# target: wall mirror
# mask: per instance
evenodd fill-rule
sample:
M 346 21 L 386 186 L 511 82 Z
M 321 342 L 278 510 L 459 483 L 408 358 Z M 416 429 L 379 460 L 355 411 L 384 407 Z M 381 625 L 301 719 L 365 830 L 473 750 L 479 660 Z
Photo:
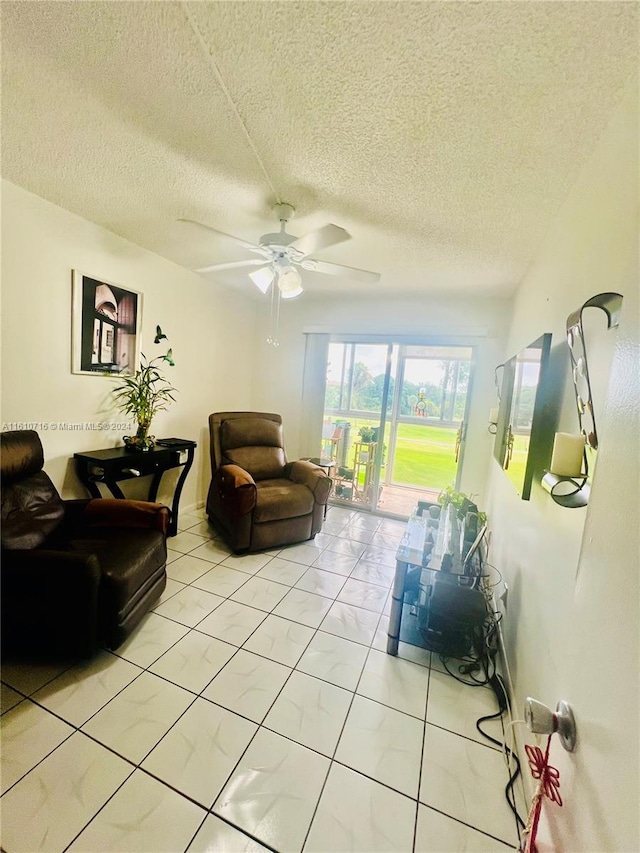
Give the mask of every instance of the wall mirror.
M 494 455 L 522 499 L 529 500 L 535 472 L 543 469 L 553 440 L 553 431 L 548 428 L 549 413 L 546 405 L 548 394 L 548 366 L 551 342 L 551 333 L 545 333 L 506 362 L 504 366 Z

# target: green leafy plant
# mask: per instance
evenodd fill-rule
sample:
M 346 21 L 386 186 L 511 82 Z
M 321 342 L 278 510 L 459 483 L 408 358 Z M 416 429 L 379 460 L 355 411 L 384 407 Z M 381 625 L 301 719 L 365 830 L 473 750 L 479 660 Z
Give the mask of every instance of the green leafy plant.
M 371 443 L 375 441 L 376 431 L 375 427 L 366 426 L 362 426 L 359 430 L 359 435 L 363 443 Z
M 476 505 L 471 496 L 455 490 L 453 486 L 449 485 L 440 492 L 437 498 L 437 502 L 444 508 L 450 505 L 454 506 L 460 519 L 464 518 L 466 512 Z M 487 517 L 485 512 L 474 509 L 478 515 L 478 521 L 482 524 L 486 523 Z
M 151 423 L 157 412 L 164 410 L 175 400 L 176 389 L 167 381 L 161 369 L 166 364 L 171 367 L 175 366 L 172 349 L 168 348 L 165 354 L 149 360 L 145 355 L 141 354 L 140 366 L 133 375 L 121 376 L 113 392 L 116 406 L 123 413 L 135 417 L 137 424 L 136 435 L 124 437 L 125 444 L 136 449 L 148 449 L 152 447 L 155 439 L 149 433 Z M 154 344 L 168 339 L 158 324 Z

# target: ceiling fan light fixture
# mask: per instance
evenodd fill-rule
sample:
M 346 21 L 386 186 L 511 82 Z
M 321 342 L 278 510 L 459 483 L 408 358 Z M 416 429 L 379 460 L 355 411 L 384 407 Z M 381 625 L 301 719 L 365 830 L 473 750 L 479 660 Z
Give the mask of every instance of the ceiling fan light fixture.
M 299 268 L 321 274 L 348 278 L 363 284 L 371 284 L 380 280 L 379 273 L 319 260 L 312 256 L 318 251 L 338 244 L 350 239 L 349 233 L 332 222 L 301 237 L 296 237 L 286 232 L 286 224 L 293 215 L 294 209 L 289 203 L 276 204 L 275 212 L 280 224 L 280 231 L 263 235 L 257 245 L 194 220 L 184 220 L 228 239 L 234 240 L 248 250 L 261 255 L 262 259 L 236 261 L 214 264 L 195 270 L 202 274 L 251 266 L 261 267 L 249 275 L 262 294 L 267 293 L 273 283 L 272 296 L 279 304 L 280 298 L 290 299 L 299 296 L 303 291 Z
M 282 299 L 288 299 L 293 298 L 299 295 L 303 292 L 300 273 L 292 266 L 284 266 L 279 270 L 278 277 L 278 285 Z
M 284 292 L 281 292 L 281 299 L 289 299 L 294 298 L 298 296 L 303 293 L 303 289 L 300 285 L 297 289 Z
M 271 267 L 264 267 L 255 272 L 249 273 L 249 276 L 261 292 L 265 295 L 268 290 L 275 277 L 275 273 Z

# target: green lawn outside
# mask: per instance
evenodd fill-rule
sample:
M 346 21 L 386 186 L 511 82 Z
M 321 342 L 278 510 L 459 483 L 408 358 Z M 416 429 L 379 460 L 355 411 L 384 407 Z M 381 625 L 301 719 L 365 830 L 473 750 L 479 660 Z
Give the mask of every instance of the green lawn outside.
M 455 442 L 457 430 L 432 426 L 421 426 L 409 424 L 400 424 L 398 428 L 394 468 L 392 480 L 395 484 L 406 485 L 439 490 L 454 482 L 457 464 L 455 460 Z
M 415 424 L 399 424 L 398 429 L 394 468 L 392 482 L 396 484 L 438 490 L 454 483 L 456 471 L 455 450 L 456 429 L 439 427 L 432 424 L 419 425 Z M 358 438 L 358 431 L 361 426 L 376 426 L 377 422 L 370 420 L 351 419 L 351 445 L 348 457 L 348 465 L 353 468 L 355 451 L 353 444 Z M 385 437 L 385 463 L 388 456 L 389 438 L 388 428 Z M 383 465 L 382 480 L 386 475 L 386 469 Z M 360 476 L 361 485 L 364 477 Z

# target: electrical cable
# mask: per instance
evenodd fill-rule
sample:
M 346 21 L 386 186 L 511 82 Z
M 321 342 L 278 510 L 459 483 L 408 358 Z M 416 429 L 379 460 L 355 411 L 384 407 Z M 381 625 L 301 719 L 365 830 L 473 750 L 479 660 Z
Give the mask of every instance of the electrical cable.
M 509 729 L 508 748 L 505 741 L 505 756 L 508 765 L 509 760 L 506 751 L 506 749 L 510 749 L 515 761 L 517 761 L 519 766 L 519 759 L 516 752 L 515 725 L 524 723 L 524 720 L 515 720 L 513 714 L 508 690 L 503 676 L 499 675 L 498 677 L 504 699 L 509 720 L 507 727 Z M 513 787 L 518 776 L 516 772 L 510 780 L 510 786 L 515 805 L 515 795 L 513 792 Z M 497 636 L 499 646 L 502 645 L 500 633 L 498 631 Z M 517 822 L 519 832 L 521 818 Z M 508 665 L 505 657 L 505 664 L 507 664 L 507 678 L 508 676 Z M 522 787 L 520 792 L 524 794 Z M 522 772 L 520 776 L 522 779 Z
M 487 641 L 495 631 L 495 620 L 487 619 L 482 626 L 482 637 L 478 636 L 477 629 L 474 633 L 474 640 L 473 647 L 475 654 L 456 658 L 463 662 L 458 667 L 458 674 L 467 676 L 469 680 L 462 678 L 450 669 L 447 663 L 448 656 L 442 651 L 439 656 L 440 661 L 447 673 L 456 680 L 469 686 L 487 686 L 491 677 L 495 672 L 495 652 L 489 646 Z M 472 673 L 480 669 L 484 670 L 484 679 L 477 679 Z M 492 661 L 492 672 L 490 676 L 487 661 Z
M 458 675 L 448 665 L 447 659 L 453 656 L 440 649 L 439 658 L 446 672 L 458 682 L 473 687 L 490 686 L 497 697 L 499 712 L 479 718 L 476 722 L 477 731 L 486 739 L 501 749 L 509 774 L 509 778 L 504 790 L 507 803 L 515 818 L 518 832 L 525 828 L 525 824 L 517 809 L 514 786 L 521 773 L 521 764 L 518 756 L 513 748 L 513 728 L 511 727 L 511 746 L 506 743 L 506 736 L 503 741 L 498 740 L 483 730 L 482 724 L 490 720 L 501 719 L 506 710 L 511 715 L 508 693 L 503 680 L 496 669 L 496 660 L 499 643 L 499 626 L 504 614 L 496 608 L 495 597 L 495 589 L 503 580 L 501 573 L 489 563 L 485 563 L 497 576 L 494 580 L 490 580 L 489 575 L 483 573 L 482 567 L 472 583 L 472 587 L 482 593 L 486 604 L 487 614 L 482 624 L 473 628 L 468 636 L 471 652 L 464 656 L 456 657 L 461 663 L 457 666 Z M 484 673 L 482 677 L 474 675 L 480 670 Z
M 479 718 L 476 722 L 476 727 L 479 733 L 488 740 L 501 748 L 506 755 L 509 763 L 512 759 L 516 769 L 512 772 L 505 788 L 505 795 L 508 804 L 515 818 L 520 829 L 525 829 L 525 824 L 518 812 L 515 802 L 515 796 L 513 790 L 515 783 L 521 772 L 521 766 L 520 761 L 516 753 L 511 750 L 505 743 L 494 738 L 482 729 L 481 724 L 486 721 L 502 717 L 503 711 L 497 713 Z
M 466 674 L 473 680 L 470 681 L 462 678 L 454 673 L 447 664 L 447 657 L 441 653 L 440 656 L 440 661 L 448 674 L 457 681 L 468 686 L 475 687 L 487 686 L 488 681 L 479 681 L 473 678 L 470 672 L 462 672 L 467 666 L 476 665 L 478 661 L 472 660 L 468 664 L 464 664 L 458 668 L 461 675 Z
M 507 745 L 506 741 L 500 741 L 483 730 L 482 723 L 491 720 L 502 718 L 505 711 L 509 710 L 509 702 L 506 687 L 501 676 L 497 673 L 495 659 L 499 648 L 491 644 L 497 638 L 498 626 L 502 618 L 502 613 L 490 609 L 481 628 L 474 631 L 472 646 L 474 653 L 457 659 L 463 661 L 458 667 L 458 674 L 452 671 L 447 662 L 447 656 L 441 651 L 439 658 L 446 672 L 460 683 L 475 687 L 487 686 L 491 687 L 498 701 L 499 712 L 478 718 L 476 728 L 481 735 L 500 748 L 505 758 L 509 775 L 509 779 L 504 790 L 507 803 L 515 818 L 519 831 L 525 828 L 525 824 L 517 809 L 514 790 L 515 782 L 521 774 L 521 766 L 519 758 L 511 746 Z M 482 590 L 489 609 L 492 604 L 488 589 Z M 475 677 L 473 673 L 479 670 L 483 670 L 484 678 Z M 512 772 L 511 760 L 516 767 Z
M 498 741 L 483 730 L 481 725 L 485 720 L 495 718 L 496 714 L 488 717 L 481 717 L 476 723 L 477 730 L 485 737 L 501 748 L 506 759 L 507 768 L 509 772 L 509 779 L 504 791 L 507 802 L 516 819 L 519 829 L 524 829 L 525 824 L 518 812 L 513 788 L 517 779 L 521 774 L 520 760 L 513 748 L 513 742 L 514 730 L 511 726 L 511 733 L 510 746 L 506 744 L 506 739 L 502 742 Z M 493 676 L 489 679 L 491 687 L 497 698 L 500 718 L 506 710 L 511 718 L 511 709 L 509 703 L 509 697 L 504 680 L 500 674 L 494 670 Z M 497 636 L 499 619 L 494 621 L 494 632 Z M 511 773 L 511 758 L 515 764 L 515 770 Z M 495 654 L 499 651 L 496 647 Z
M 503 680 L 499 674 L 495 673 L 489 681 L 498 701 L 499 711 L 493 714 L 482 716 L 476 722 L 476 728 L 481 735 L 494 744 L 500 747 L 506 757 L 510 776 L 505 789 L 505 797 L 520 829 L 525 829 L 525 824 L 518 812 L 513 789 L 515 783 L 521 772 L 521 764 L 518 756 L 504 741 L 500 741 L 483 730 L 481 724 L 487 721 L 500 718 L 508 708 L 508 701 L 506 689 Z M 515 770 L 511 773 L 511 759 L 515 764 Z

